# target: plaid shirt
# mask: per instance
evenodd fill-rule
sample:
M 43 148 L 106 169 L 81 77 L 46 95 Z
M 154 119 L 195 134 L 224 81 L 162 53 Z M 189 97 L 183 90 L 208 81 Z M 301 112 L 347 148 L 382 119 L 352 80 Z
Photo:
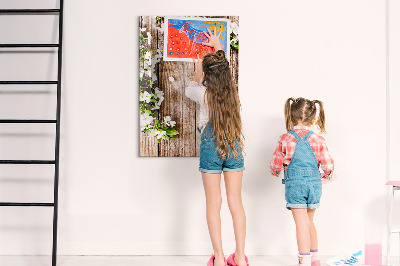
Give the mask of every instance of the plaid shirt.
M 295 150 L 296 144 L 296 139 L 291 133 L 286 133 L 279 137 L 278 146 L 275 151 L 272 159 L 270 165 L 271 174 L 275 176 L 279 176 L 283 165 L 285 172 L 290 162 Z M 322 178 L 330 179 L 332 176 L 334 168 L 334 162 L 329 153 L 325 141 L 323 137 L 316 134 L 311 134 L 308 139 L 310 145 L 315 155 L 318 162 L 318 165 L 322 171 Z M 310 129 L 309 127 L 301 126 L 296 126 L 292 129 L 301 137 L 305 137 L 304 136 Z

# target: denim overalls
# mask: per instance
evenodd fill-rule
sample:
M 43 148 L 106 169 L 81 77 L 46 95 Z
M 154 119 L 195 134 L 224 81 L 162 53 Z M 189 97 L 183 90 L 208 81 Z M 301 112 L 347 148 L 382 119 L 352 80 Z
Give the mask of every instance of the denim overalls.
M 238 145 L 236 147 L 238 150 L 239 154 L 236 158 L 231 154 L 231 150 L 229 147 L 227 158 L 221 158 L 219 154 L 216 146 L 214 142 L 211 125 L 207 124 L 203 131 L 201 135 L 200 154 L 200 160 L 199 171 L 203 172 L 208 173 L 220 174 L 222 171 L 227 172 L 237 172 L 245 170 L 244 163 L 244 159 L 241 151 Z
M 315 132 L 308 131 L 302 139 L 294 130 L 287 132 L 291 134 L 296 138 L 297 142 L 293 156 L 284 174 L 284 179 L 282 180 L 285 185 L 285 198 L 287 203 L 286 206 L 288 209 L 295 208 L 314 209 L 319 207 L 320 199 L 322 191 L 321 175 L 319 171 L 318 162 L 314 153 L 308 141 L 308 137 Z

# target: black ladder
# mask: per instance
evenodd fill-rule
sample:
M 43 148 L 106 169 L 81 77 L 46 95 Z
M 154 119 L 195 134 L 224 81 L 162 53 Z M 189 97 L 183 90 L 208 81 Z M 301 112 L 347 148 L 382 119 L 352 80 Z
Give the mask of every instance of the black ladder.
M 44 14 L 57 14 L 59 17 L 59 23 L 58 27 L 59 33 L 59 39 L 57 44 L 0 44 L 0 48 L 24 48 L 28 47 L 33 48 L 40 48 L 49 47 L 58 48 L 58 63 L 57 80 L 49 81 L 0 81 L 0 85 L 5 84 L 53 84 L 57 86 L 57 97 L 56 120 L 24 119 L 0 119 L 0 123 L 24 123 L 28 124 L 35 123 L 54 123 L 56 126 L 55 147 L 54 154 L 54 160 L 0 160 L 0 164 L 54 164 L 54 195 L 53 202 L 38 202 L 34 203 L 18 202 L 0 202 L 0 206 L 12 206 L 35 207 L 53 207 L 53 228 L 52 251 L 52 266 L 56 266 L 57 256 L 57 230 L 58 208 L 58 196 L 59 174 L 60 121 L 61 97 L 61 81 L 62 59 L 63 6 L 63 0 L 60 0 L 59 9 L 0 9 L 0 15 L 25 14 L 35 14 L 39 15 Z

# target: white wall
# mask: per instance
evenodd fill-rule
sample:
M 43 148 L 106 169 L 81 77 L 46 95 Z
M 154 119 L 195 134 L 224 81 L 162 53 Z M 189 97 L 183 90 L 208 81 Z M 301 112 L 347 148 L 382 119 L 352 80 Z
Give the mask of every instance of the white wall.
M 389 0 L 389 25 L 388 29 L 389 37 L 389 47 L 388 82 L 389 88 L 387 112 L 388 110 L 389 132 L 388 145 L 389 159 L 388 164 L 389 168 L 388 175 L 388 180 L 400 180 L 400 178 L 397 167 L 400 159 L 399 151 L 400 147 L 400 141 L 399 137 L 400 131 L 400 122 L 399 118 L 400 112 L 400 106 L 398 102 L 400 98 L 400 78 L 399 74 L 400 68 L 400 37 L 398 33 L 400 29 L 400 19 L 397 15 L 400 11 L 400 5 L 399 1 Z M 395 196 L 393 226 L 395 228 L 399 228 L 400 224 L 400 204 L 399 193 Z M 392 256 L 399 256 L 398 249 L 399 251 L 399 236 L 394 234 L 391 241 L 393 247 L 392 252 Z
M 205 220 L 205 203 L 197 158 L 139 158 L 138 152 L 138 15 L 240 15 L 240 95 L 242 103 L 247 155 L 243 192 L 248 222 L 247 254 L 292 254 L 296 252 L 295 230 L 290 213 L 284 207 L 284 189 L 279 179 L 270 176 L 268 165 L 279 135 L 284 132 L 283 105 L 286 98 L 301 96 L 325 101 L 329 147 L 336 161 L 336 170 L 341 179 L 324 187 L 321 207 L 316 216 L 322 254 L 333 254 L 363 243 L 365 225 L 385 225 L 386 138 L 385 123 L 386 101 L 385 78 L 385 2 L 377 0 L 297 1 L 289 0 L 259 1 L 251 6 L 245 1 L 204 1 L 198 7 L 185 1 L 68 0 L 65 4 L 65 33 L 62 129 L 59 254 L 208 254 L 212 251 Z M 0 254 L 47 254 L 50 250 L 49 214 L 33 210 L 1 211 L 1 217 L 15 217 L 1 220 Z M 222 212 L 224 245 L 227 253 L 234 251 L 234 237 L 229 213 L 225 203 Z M 38 188 L 27 190 L 22 194 L 14 184 L 12 195 L 33 196 Z M 13 75 L 17 69 L 10 70 L 6 65 L 1 68 L 0 76 Z M 11 225 L 23 219 L 32 221 L 36 226 Z M 38 72 L 38 68 L 33 68 L 26 75 Z M 14 36 L 17 30 L 8 34 Z

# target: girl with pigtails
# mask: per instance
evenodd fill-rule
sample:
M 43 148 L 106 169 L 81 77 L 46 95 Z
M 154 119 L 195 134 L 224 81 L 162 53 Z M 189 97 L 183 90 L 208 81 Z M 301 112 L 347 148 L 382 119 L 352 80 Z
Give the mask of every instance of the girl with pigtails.
M 283 134 L 279 139 L 278 146 L 275 151 L 270 166 L 271 174 L 278 177 L 283 167 L 284 173 L 285 195 L 287 209 L 291 210 L 296 226 L 296 231 L 298 250 L 298 266 L 320 266 L 320 261 L 318 255 L 318 245 L 317 232 L 313 220 L 314 215 L 316 210 L 319 206 L 322 189 L 322 179 L 331 179 L 334 168 L 334 162 L 329 153 L 327 146 L 323 137 L 314 133 L 310 127 L 316 123 L 322 133 L 325 132 L 325 116 L 322 102 L 318 100 L 310 100 L 302 98 L 288 98 L 285 104 L 285 118 L 287 133 Z M 319 107 L 319 112 L 317 120 L 317 104 Z

